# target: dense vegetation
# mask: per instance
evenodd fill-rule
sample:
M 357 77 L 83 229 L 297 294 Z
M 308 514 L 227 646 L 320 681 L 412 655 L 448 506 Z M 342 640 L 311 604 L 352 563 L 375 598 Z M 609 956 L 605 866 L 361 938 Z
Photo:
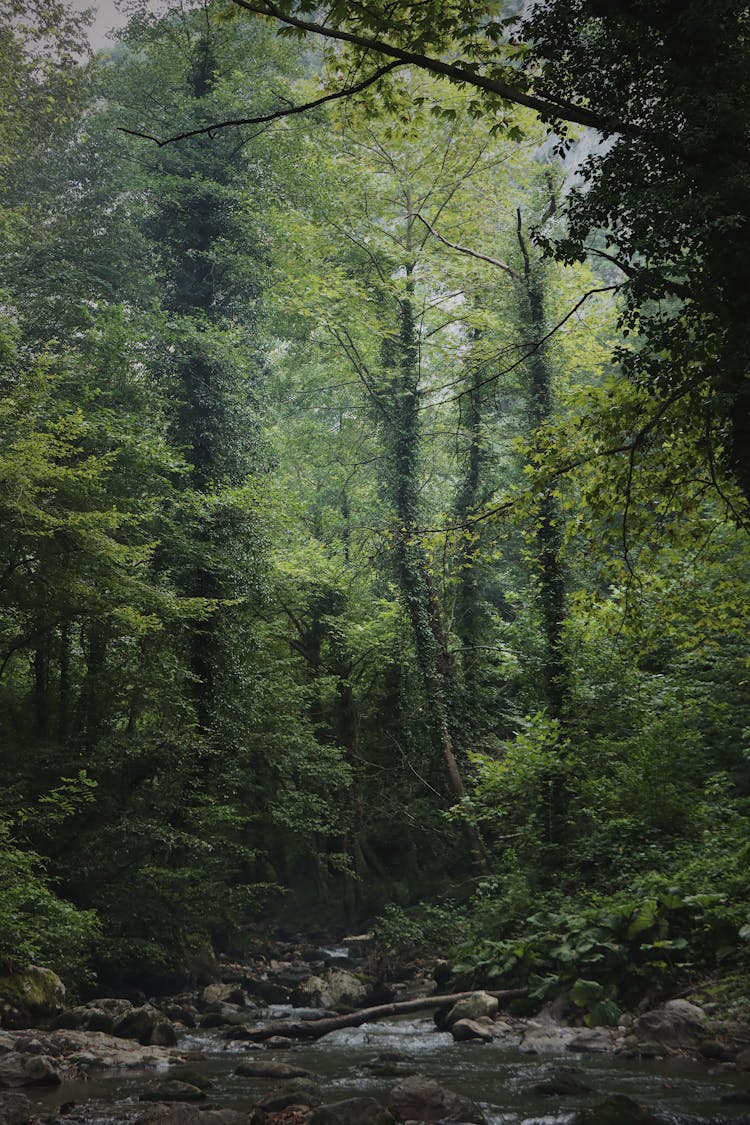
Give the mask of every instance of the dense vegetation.
M 9 967 L 41 961 L 81 988 L 90 980 L 165 988 L 195 976 L 213 948 L 239 955 L 267 925 L 334 931 L 375 922 L 384 951 L 451 950 L 466 981 L 530 982 L 537 998 L 568 985 L 591 1022 L 609 1022 L 642 992 L 749 969 L 750 773 L 747 300 L 746 13 L 735 3 L 541 4 L 525 21 L 479 2 L 332 6 L 321 48 L 311 4 L 138 4 L 114 48 L 87 59 L 83 21 L 59 3 L 1 1 L 0 220 L 0 589 L 0 743 L 7 780 L 0 807 L 0 960 Z M 289 113 L 357 85 L 360 95 Z M 252 13 L 274 12 L 292 35 Z

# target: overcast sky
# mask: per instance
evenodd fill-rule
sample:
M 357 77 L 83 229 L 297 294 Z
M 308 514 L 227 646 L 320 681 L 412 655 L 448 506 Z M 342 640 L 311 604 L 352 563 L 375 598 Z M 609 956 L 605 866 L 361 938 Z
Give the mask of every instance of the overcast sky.
M 116 9 L 114 0 L 71 0 L 73 8 L 79 10 L 94 9 L 96 13 L 95 21 L 89 33 L 92 45 L 95 49 L 113 45 L 106 37 L 106 32 L 113 27 L 122 27 L 126 21 L 125 16 Z

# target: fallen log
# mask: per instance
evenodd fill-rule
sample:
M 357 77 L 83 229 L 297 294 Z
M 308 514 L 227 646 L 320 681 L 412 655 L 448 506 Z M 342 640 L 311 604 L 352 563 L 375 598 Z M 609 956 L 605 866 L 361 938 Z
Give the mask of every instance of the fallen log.
M 300 1039 L 317 1039 L 333 1031 L 387 1018 L 450 1005 L 467 998 L 478 989 L 454 994 L 423 997 L 356 1010 L 346 1014 L 312 1020 L 280 1020 L 257 1028 L 243 1027 L 237 1038 L 258 1042 L 277 1036 Z M 489 995 L 501 1001 L 527 996 L 527 987 L 500 991 L 488 991 Z

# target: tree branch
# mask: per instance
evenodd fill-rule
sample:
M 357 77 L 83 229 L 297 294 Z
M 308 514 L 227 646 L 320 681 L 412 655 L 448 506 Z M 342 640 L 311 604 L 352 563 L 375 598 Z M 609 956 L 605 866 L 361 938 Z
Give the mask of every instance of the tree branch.
M 633 135 L 643 133 L 643 129 L 637 125 L 605 117 L 585 107 L 563 101 L 553 102 L 528 93 L 497 78 L 490 78 L 477 73 L 467 65 L 449 63 L 437 58 L 398 47 L 367 36 L 299 18 L 283 12 L 271 3 L 253 3 L 248 0 L 232 0 L 235 4 L 253 14 L 277 19 L 288 26 L 297 28 L 301 31 L 352 44 L 377 54 L 384 55 L 461 83 L 465 83 L 514 103 L 531 108 L 548 120 L 564 120 L 596 129 L 605 135 L 620 133 Z
M 512 268 L 502 261 L 469 248 L 449 241 L 440 234 L 419 212 L 415 212 L 414 217 L 420 220 L 435 238 L 446 246 L 458 252 L 474 258 L 480 260 L 484 261 L 500 269 L 514 280 L 519 280 L 519 276 Z
M 360 82 L 325 95 L 309 102 L 298 105 L 293 105 L 262 115 L 226 120 L 183 132 L 166 138 L 160 138 L 151 134 L 119 126 L 119 131 L 129 135 L 152 141 L 160 147 L 197 136 L 206 135 L 212 137 L 215 132 L 225 128 L 264 123 L 307 112 L 321 105 L 356 94 L 378 81 L 386 74 L 404 64 L 397 60 L 381 67 Z

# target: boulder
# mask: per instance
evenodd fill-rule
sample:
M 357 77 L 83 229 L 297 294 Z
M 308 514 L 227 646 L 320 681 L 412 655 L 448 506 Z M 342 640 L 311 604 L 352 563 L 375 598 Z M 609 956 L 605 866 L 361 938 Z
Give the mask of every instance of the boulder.
M 144 1114 L 136 1119 L 135 1125 L 249 1125 L 250 1120 L 249 1116 L 230 1109 L 205 1110 L 193 1105 L 183 1104 L 157 1104 L 148 1108 Z
M 239 983 L 217 983 L 206 986 L 201 993 L 202 1002 L 207 1007 L 217 1004 L 229 1003 L 244 1006 L 247 1000 L 247 996 Z
M 470 1122 L 476 1125 L 486 1125 L 484 1115 L 475 1103 L 446 1089 L 433 1080 L 417 1075 L 405 1078 L 391 1093 L 389 1108 L 391 1114 L 399 1121 L 425 1121 L 436 1122 L 441 1121 Z
M 133 1039 L 144 1045 L 149 1045 L 153 1031 L 158 1022 L 163 1018 L 159 1012 L 149 1004 L 131 1009 L 116 1019 L 111 1033 L 117 1038 Z
M 358 1007 L 363 1005 L 368 996 L 369 988 L 357 975 L 345 969 L 339 968 L 330 968 L 319 976 L 309 976 L 297 985 L 296 996 L 303 1004 L 333 1008 L 340 1006 Z
M 116 1020 L 132 1010 L 133 1006 L 129 1000 L 118 998 L 98 998 L 80 1006 L 64 1010 L 52 1022 L 51 1027 L 87 1031 L 101 1031 L 111 1035 Z
M 11 1051 L 0 1058 L 0 1086 L 10 1087 L 56 1085 L 61 1083 L 61 1076 L 54 1060 L 47 1055 L 35 1054 L 28 1054 Z
M 59 1013 L 64 1006 L 65 988 L 61 980 L 52 970 L 37 966 L 29 966 L 25 969 L 11 974 L 0 976 L 0 1022 L 6 1026 L 26 1026 L 39 1020 L 52 1017 Z
M 165 1018 L 161 1018 L 154 1024 L 149 1041 L 150 1045 L 155 1045 L 168 1047 L 177 1045 L 177 1034 L 174 1026 L 171 1021 Z
M 445 1016 L 442 1022 L 444 1027 L 449 1029 L 460 1020 L 477 1020 L 482 1017 L 494 1018 L 498 1011 L 499 1003 L 496 998 L 483 991 L 477 991 L 469 996 L 456 1002 Z
M 167 1102 L 191 1102 L 200 1100 L 206 1097 L 205 1090 L 195 1085 L 173 1078 L 167 1078 L 140 1091 L 138 1096 L 140 1101 Z
M 290 1037 L 275 1035 L 266 1039 L 264 1044 L 267 1049 L 276 1050 L 287 1050 L 293 1048 L 293 1041 Z
M 576 1096 L 592 1092 L 592 1088 L 583 1081 L 579 1073 L 572 1069 L 561 1069 L 527 1088 L 529 1094 L 557 1097 L 563 1097 Z
M 162 1010 L 164 1014 L 169 1020 L 181 1023 L 185 1028 L 195 1028 L 197 1020 L 197 1010 L 191 1005 L 172 1002 L 162 1006 Z
M 578 1030 L 566 1045 L 568 1050 L 572 1051 L 588 1053 L 604 1052 L 612 1050 L 614 1043 L 614 1033 L 612 1029 L 599 1027 L 595 1028 L 585 1028 Z
M 701 1008 L 684 1000 L 671 1000 L 661 1007 L 644 1013 L 637 1019 L 630 1030 L 630 1034 L 635 1037 L 643 1053 L 679 1053 L 699 1050 L 700 1043 L 706 1038 L 705 1015 Z
M 574 1117 L 571 1125 L 667 1125 L 667 1119 L 645 1106 L 641 1105 L 625 1095 L 613 1095 L 597 1105 L 580 1111 Z
M 238 1006 L 226 1003 L 221 1003 L 214 1006 L 199 1019 L 200 1027 L 209 1029 L 217 1027 L 238 1026 L 246 1023 L 250 1015 L 249 1011 Z
M 0 1125 L 28 1125 L 31 1115 L 31 1105 L 28 1097 L 17 1091 L 0 1093 Z
M 393 1116 L 372 1097 L 354 1097 L 334 1103 L 323 1105 L 313 1109 L 307 1125 L 395 1125 Z
M 292 1105 L 299 1106 L 318 1107 L 322 1101 L 319 1089 L 315 1083 L 307 1079 L 301 1078 L 294 1078 L 287 1081 L 284 1086 L 271 1092 L 258 1103 L 259 1108 L 267 1113 L 273 1113 L 283 1110 Z
M 234 1073 L 240 1076 L 247 1077 L 268 1078 L 282 1080 L 298 1078 L 313 1079 L 312 1073 L 302 1068 L 272 1061 L 260 1060 L 245 1060 L 239 1064 Z
M 289 1004 L 292 999 L 292 989 L 285 985 L 275 981 L 257 977 L 249 977 L 245 979 L 245 986 L 250 996 L 266 1004 Z
M 493 1037 L 491 1026 L 485 1023 L 480 1023 L 474 1020 L 468 1019 L 460 1019 L 453 1024 L 451 1028 L 451 1033 L 455 1042 L 473 1041 L 480 1043 L 490 1042 Z

